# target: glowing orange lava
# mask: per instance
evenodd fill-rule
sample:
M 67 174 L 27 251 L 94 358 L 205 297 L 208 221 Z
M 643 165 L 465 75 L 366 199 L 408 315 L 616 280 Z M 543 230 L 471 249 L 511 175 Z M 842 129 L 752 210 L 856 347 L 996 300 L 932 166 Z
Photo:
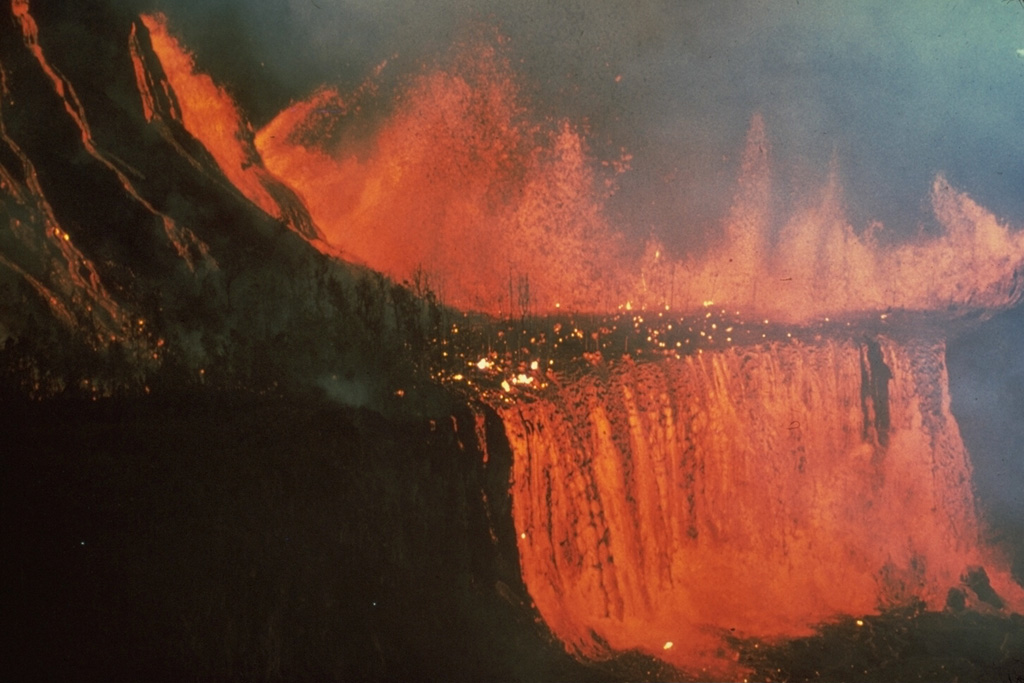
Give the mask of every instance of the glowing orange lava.
M 636 648 L 699 676 L 732 677 L 740 673 L 726 638 L 806 636 L 816 624 L 840 614 L 864 614 L 919 598 L 938 610 L 968 565 L 987 565 L 998 590 L 1020 609 L 1024 604 L 1003 563 L 980 550 L 969 461 L 950 410 L 942 343 L 901 344 L 883 337 L 862 342 L 776 342 L 760 347 L 733 348 L 637 366 L 629 362 L 557 390 L 553 396 L 501 409 L 513 452 L 513 501 L 523 578 L 544 620 L 572 651 L 596 659 Z
M 142 15 L 141 19 L 149 33 L 150 41 L 173 91 L 178 115 L 186 129 L 204 145 L 228 180 L 248 199 L 268 214 L 280 219 L 311 240 L 316 240 L 319 235 L 294 193 L 265 169 L 253 142 L 254 133 L 231 96 L 208 76 L 196 70 L 193 57 L 169 31 L 166 17 L 162 14 Z M 154 96 L 140 60 L 133 51 L 137 79 L 146 117 L 153 118 Z
M 226 91 L 195 69 L 193 59 L 169 33 L 162 14 L 142 17 L 178 101 L 183 124 L 207 147 L 231 182 L 269 214 L 287 219 L 306 211 L 278 178 L 299 194 L 325 238 L 349 256 L 400 281 L 425 283 L 448 304 L 510 316 L 564 310 L 608 312 L 621 307 L 691 310 L 709 302 L 780 321 L 808 321 L 830 315 L 894 309 L 958 311 L 1005 309 L 1023 295 L 1018 274 L 1024 270 L 1024 237 L 937 175 L 931 193 L 934 235 L 890 243 L 881 238 L 884 225 L 851 226 L 845 215 L 837 161 L 818 195 L 782 209 L 773 204 L 770 142 L 761 116 L 753 116 L 733 206 L 723 221 L 723 242 L 698 256 L 676 258 L 652 238 L 640 257 L 626 257 L 621 235 L 640 226 L 614 227 L 606 205 L 618 173 L 628 169 L 629 155 L 600 163 L 590 156 L 582 130 L 572 122 L 539 117 L 530 107 L 498 36 L 480 37 L 455 47 L 444 66 L 427 68 L 400 88 L 393 102 L 374 107 L 376 73 L 348 97 L 328 87 L 287 109 L 255 135 Z M 143 107 L 152 114 L 154 92 L 142 83 Z M 298 230 L 314 240 L 320 234 L 310 225 Z
M 653 238 L 640 258 L 626 257 L 607 211 L 608 190 L 579 130 L 569 122 L 539 122 L 526 105 L 507 61 L 493 44 L 463 45 L 452 67 L 425 72 L 408 86 L 371 138 L 349 146 L 330 143 L 333 130 L 359 120 L 360 99 L 373 95 L 364 87 L 349 101 L 334 90 L 325 90 L 287 110 L 257 135 L 257 146 L 270 168 L 302 194 L 327 238 L 366 263 L 402 282 L 426 274 L 448 303 L 498 314 L 551 313 L 559 303 L 563 309 L 606 313 L 619 307 L 691 310 L 709 302 L 782 321 L 806 321 L 831 315 L 893 309 L 959 311 L 1005 308 L 1023 294 L 1014 273 L 1024 270 L 1024 237 L 937 176 L 930 196 L 938 235 L 889 244 L 880 239 L 880 223 L 854 229 L 845 216 L 836 162 L 817 198 L 788 207 L 789 215 L 773 211 L 770 144 L 760 115 L 752 120 L 734 204 L 723 222 L 724 241 L 698 257 L 674 258 Z M 624 169 L 628 156 L 612 164 Z
M 1024 232 L 1015 231 L 938 175 L 932 185 L 931 204 L 939 234 L 933 237 L 921 236 L 909 242 L 882 245 L 878 235 L 885 228 L 877 223 L 857 232 L 845 217 L 841 187 L 835 159 L 819 197 L 792 209 L 791 216 L 774 216 L 771 209 L 772 175 L 769 144 L 760 115 L 754 117 L 748 136 L 736 200 L 725 222 L 726 241 L 702 257 L 677 263 L 669 270 L 649 260 L 643 266 L 661 275 L 650 277 L 642 293 L 645 304 L 658 306 L 672 301 L 675 308 L 694 309 L 709 300 L 782 321 L 806 321 L 853 312 L 895 310 L 958 312 L 1007 308 L 1020 300 L 1023 291 L 1018 274 L 1024 271 Z
M 197 137 L 214 157 L 229 180 L 251 200 L 268 213 L 275 213 L 276 205 L 257 178 L 245 171 L 254 161 L 245 149 L 244 140 L 251 134 L 243 123 L 244 119 L 230 95 L 208 76 L 196 71 L 193 58 L 169 32 L 166 17 L 160 14 L 142 15 L 142 20 L 150 34 L 150 40 L 177 98 L 185 127 Z
M 621 295 L 616 262 L 618 245 L 598 199 L 606 190 L 597 177 L 580 131 L 567 121 L 532 121 L 499 41 L 475 42 L 458 50 L 450 68 L 427 70 L 408 85 L 369 141 L 338 149 L 325 140 L 324 124 L 340 125 L 330 117 L 358 119 L 364 89 L 350 101 L 327 89 L 285 111 L 257 135 L 256 144 L 269 168 L 301 194 L 327 238 L 368 264 L 402 282 L 424 273 L 447 304 L 510 315 L 554 310 L 556 304 L 587 310 L 612 309 Z

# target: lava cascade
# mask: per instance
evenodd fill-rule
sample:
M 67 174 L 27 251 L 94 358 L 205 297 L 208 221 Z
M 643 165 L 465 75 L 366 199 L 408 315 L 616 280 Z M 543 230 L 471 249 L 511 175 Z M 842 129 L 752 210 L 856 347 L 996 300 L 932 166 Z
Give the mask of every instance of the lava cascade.
M 140 19 L 148 31 L 150 42 L 166 75 L 168 89 L 163 92 L 156 91 L 146 79 L 149 72 L 141 62 L 139 55 L 133 50 L 133 60 L 144 110 L 148 119 L 154 118 L 158 110 L 155 101 L 159 96 L 169 100 L 169 111 L 205 146 L 233 187 L 265 212 L 288 223 L 293 229 L 312 240 L 320 239 L 320 235 L 298 197 L 266 169 L 253 143 L 254 133 L 229 93 L 206 74 L 197 71 L 193 57 L 169 31 L 167 19 L 163 14 L 143 14 Z
M 969 565 L 987 565 L 997 590 L 1021 603 L 1021 593 L 998 560 L 980 546 L 969 459 L 950 411 L 943 342 L 868 336 L 847 339 L 787 340 L 701 353 L 642 365 L 627 360 L 559 388 L 547 396 L 501 409 L 513 454 L 513 504 L 524 580 L 544 620 L 572 651 L 596 659 L 636 648 L 698 675 L 737 675 L 727 638 L 783 638 L 809 634 L 812 626 L 840 614 L 864 614 L 919 598 L 938 610 Z

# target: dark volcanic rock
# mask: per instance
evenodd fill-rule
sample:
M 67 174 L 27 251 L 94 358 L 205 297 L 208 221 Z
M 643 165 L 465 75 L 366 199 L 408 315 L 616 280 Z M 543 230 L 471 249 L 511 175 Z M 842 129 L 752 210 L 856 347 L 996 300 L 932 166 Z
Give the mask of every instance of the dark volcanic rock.
M 11 445 L 1 456 L 0 530 L 6 559 L 5 617 L 18 626 L 0 648 L 0 667 L 17 680 L 145 681 L 216 680 L 601 680 L 607 676 L 576 663 L 533 622 L 527 595 L 518 577 L 514 541 L 502 527 L 507 514 L 507 456 L 492 450 L 485 468 L 475 437 L 475 417 L 466 411 L 449 420 L 388 420 L 374 412 L 315 402 L 283 401 L 238 402 L 207 394 L 180 403 L 154 400 L 9 404 L 0 416 L 0 428 Z M 492 413 L 483 432 L 495 429 Z
M 425 339 L 437 336 L 442 312 L 376 275 L 319 252 L 307 239 L 317 234 L 298 198 L 264 172 L 259 178 L 278 203 L 279 215 L 272 217 L 248 200 L 227 178 L 205 148 L 185 129 L 177 114 L 175 99 L 140 21 L 99 1 L 79 3 L 15 3 L 1 23 L 3 90 L 0 100 L 1 225 L 0 230 L 0 374 L 17 392 L 40 396 L 72 392 L 90 395 L 142 390 L 151 383 L 216 383 L 260 389 L 283 384 L 314 384 L 330 376 L 372 375 L 373 401 L 395 389 L 387 384 L 397 362 L 409 371 L 409 348 L 423 348 Z M 57 341 L 71 360 L 44 359 Z

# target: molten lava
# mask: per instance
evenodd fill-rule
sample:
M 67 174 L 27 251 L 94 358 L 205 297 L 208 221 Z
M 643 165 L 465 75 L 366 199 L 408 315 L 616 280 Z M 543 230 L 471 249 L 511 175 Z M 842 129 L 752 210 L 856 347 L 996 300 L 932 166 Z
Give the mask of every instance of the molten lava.
M 166 17 L 162 14 L 142 15 L 141 19 L 149 33 L 149 38 L 173 92 L 173 97 L 163 93 L 172 103 L 174 115 L 179 116 L 184 127 L 203 144 L 232 185 L 267 214 L 281 219 L 296 231 L 314 241 L 320 236 L 295 194 L 265 169 L 253 142 L 253 131 L 230 95 L 207 75 L 196 70 L 194 58 L 169 31 Z M 133 59 L 146 119 L 154 118 L 155 98 L 160 95 L 147 80 L 147 72 L 134 49 Z
M 1015 232 L 964 193 L 956 190 L 939 174 L 932 183 L 931 202 L 938 234 L 905 243 L 884 245 L 879 237 L 884 227 L 876 223 L 857 233 L 845 217 L 842 194 L 835 160 L 819 198 L 783 217 L 773 215 L 770 147 L 760 115 L 754 117 L 750 127 L 735 202 L 725 222 L 727 240 L 707 255 L 674 265 L 671 270 L 650 261 L 643 266 L 659 273 L 643 291 L 645 303 L 655 306 L 672 302 L 673 307 L 696 308 L 703 301 L 713 301 L 778 320 L 795 322 L 864 311 L 902 310 L 958 312 L 1007 308 L 1020 300 L 1023 290 L 1020 275 L 1024 270 L 1024 232 Z
M 327 87 L 282 112 L 255 135 L 226 91 L 196 69 L 193 58 L 168 31 L 164 16 L 142 17 L 174 94 L 182 123 L 209 150 L 228 179 L 251 201 L 313 240 L 322 236 L 345 254 L 397 280 L 429 287 L 448 304 L 504 315 L 553 312 L 557 309 L 606 313 L 621 307 L 692 310 L 710 301 L 752 315 L 793 322 L 885 309 L 963 311 L 1004 308 L 1021 299 L 1019 272 L 1024 268 L 1024 237 L 937 176 L 931 192 L 935 234 L 904 243 L 885 242 L 880 223 L 856 229 L 846 219 L 836 163 L 817 199 L 780 210 L 774 202 L 770 145 L 761 116 L 753 116 L 733 206 L 723 223 L 724 242 L 697 257 L 673 258 L 654 237 L 641 255 L 628 255 L 613 221 L 647 232 L 650 226 L 629 226 L 629 216 L 611 216 L 606 202 L 615 188 L 615 176 L 628 168 L 629 154 L 599 163 L 591 156 L 579 125 L 538 115 L 530 105 L 499 36 L 478 37 L 456 47 L 443 66 L 428 68 L 402 85 L 393 101 L 381 104 L 376 81 L 387 62 L 349 96 Z M 150 118 L 162 93 L 144 80 L 145 70 L 135 56 L 143 107 Z
M 334 90 L 324 90 L 288 109 L 257 135 L 256 144 L 269 168 L 302 194 L 329 241 L 401 282 L 427 277 L 447 303 L 498 314 L 551 313 L 557 309 L 607 313 L 619 307 L 692 310 L 708 302 L 790 323 L 883 309 L 963 311 L 1004 308 L 1021 299 L 1020 278 L 1007 276 L 1024 270 L 1024 238 L 937 175 L 931 192 L 935 234 L 904 243 L 885 243 L 880 223 L 855 230 L 846 219 L 836 162 L 818 198 L 778 211 L 773 200 L 770 146 L 761 116 L 753 116 L 733 207 L 723 224 L 725 241 L 705 254 L 682 259 L 669 256 L 655 237 L 639 259 L 625 254 L 606 205 L 615 176 L 602 180 L 579 129 L 567 121 L 541 121 L 532 112 L 499 46 L 479 42 L 462 48 L 450 68 L 429 70 L 409 84 L 370 137 L 354 142 L 337 131 L 363 122 L 363 102 L 376 92 L 365 84 L 348 100 Z M 605 164 L 623 172 L 628 164 L 624 158 Z
M 268 167 L 302 194 L 328 239 L 366 263 L 398 280 L 411 281 L 424 275 L 448 304 L 506 315 L 555 310 L 556 304 L 580 310 L 610 310 L 621 297 L 617 241 L 604 214 L 600 199 L 609 191 L 600 181 L 579 129 L 567 121 L 537 121 L 531 114 L 499 41 L 476 41 L 457 50 L 449 69 L 428 69 L 409 83 L 369 140 L 334 142 L 336 126 L 358 124 L 365 115 L 362 100 L 373 95 L 374 89 L 365 85 L 348 100 L 327 89 L 283 112 L 257 135 L 256 144 Z
M 626 362 L 501 411 L 513 452 L 513 502 L 523 577 L 544 620 L 571 650 L 591 659 L 637 649 L 699 675 L 733 676 L 738 673 L 726 639 L 796 637 L 838 614 L 863 614 L 918 599 L 939 610 L 968 565 L 988 565 L 1000 592 L 1023 607 L 1022 594 L 998 560 L 980 548 L 969 461 L 950 410 L 943 343 L 867 336 L 856 340 L 778 341 L 644 364 Z
M 208 76 L 196 71 L 193 58 L 168 31 L 166 18 L 162 15 L 143 15 L 142 20 L 149 32 L 151 42 L 177 98 L 183 123 L 189 131 L 196 135 L 216 160 L 228 179 L 252 201 L 270 214 L 275 210 L 275 203 L 258 180 L 245 171 L 256 160 L 247 151 L 244 143 L 248 133 L 241 114 L 230 95 Z

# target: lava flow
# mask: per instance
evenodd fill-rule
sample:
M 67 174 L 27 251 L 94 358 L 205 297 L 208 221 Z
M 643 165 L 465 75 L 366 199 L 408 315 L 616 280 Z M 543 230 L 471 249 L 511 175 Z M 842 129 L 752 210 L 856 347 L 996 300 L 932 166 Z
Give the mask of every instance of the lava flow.
M 513 497 L 524 579 L 546 623 L 575 652 L 591 658 L 637 649 L 686 669 L 723 676 L 736 675 L 726 643 L 729 639 L 794 637 L 839 614 L 863 614 L 918 599 L 939 610 L 969 565 L 985 565 L 998 591 L 1021 607 L 1021 594 L 997 559 L 980 547 L 968 458 L 950 409 L 942 342 L 921 340 L 899 342 L 889 336 L 838 337 L 813 341 L 778 340 L 637 365 L 630 360 L 501 411 L 514 455 Z
M 193 58 L 168 30 L 166 17 L 161 14 L 143 14 L 141 19 L 168 81 L 170 93 L 161 93 L 172 101 L 172 112 L 205 147 L 231 184 L 247 198 L 268 214 L 280 219 L 308 239 L 315 240 L 321 236 L 297 196 L 265 168 L 253 143 L 254 134 L 231 96 L 208 76 L 196 70 Z M 153 87 L 146 80 L 147 72 L 137 51 L 133 49 L 133 62 L 147 120 L 155 116 Z

